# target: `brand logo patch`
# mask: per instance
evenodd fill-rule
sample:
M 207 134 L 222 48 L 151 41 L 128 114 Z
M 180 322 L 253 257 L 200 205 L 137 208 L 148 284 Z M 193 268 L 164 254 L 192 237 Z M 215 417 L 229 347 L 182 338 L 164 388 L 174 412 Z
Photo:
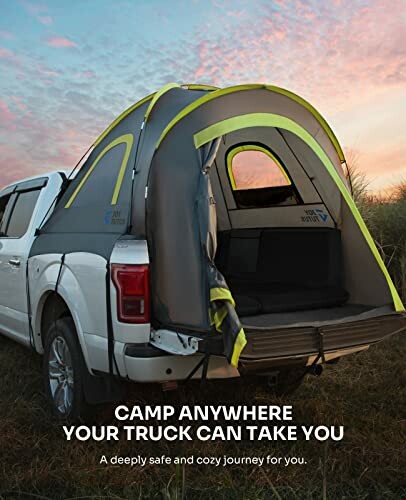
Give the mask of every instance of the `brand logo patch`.
M 121 211 L 119 210 L 109 210 L 105 212 L 104 221 L 106 225 L 123 225 L 125 224 L 125 220 L 121 215 Z
M 302 223 L 303 222 L 307 222 L 305 223 L 314 222 L 325 222 L 327 221 L 329 216 L 327 212 L 326 212 L 322 209 L 307 209 L 304 211 L 306 215 L 301 216 Z

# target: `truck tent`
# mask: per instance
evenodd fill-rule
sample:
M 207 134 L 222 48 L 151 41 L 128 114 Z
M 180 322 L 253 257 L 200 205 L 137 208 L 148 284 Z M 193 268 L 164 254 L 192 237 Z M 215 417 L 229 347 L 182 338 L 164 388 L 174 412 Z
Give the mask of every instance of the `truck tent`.
M 147 240 L 149 251 L 153 327 L 222 339 L 222 350 L 235 367 L 246 341 L 241 324 L 264 328 L 276 320 L 282 323 L 287 314 L 295 322 L 352 316 L 356 314 L 373 315 L 373 311 L 404 311 L 403 306 L 379 253 L 350 195 L 343 172 L 344 155 L 336 137 L 324 119 L 309 103 L 289 91 L 269 85 L 255 84 L 218 89 L 206 86 L 169 84 L 131 107 L 112 123 L 95 143 L 91 154 L 60 196 L 53 214 L 41 229 L 31 254 L 88 251 L 109 258 L 116 241 L 125 235 Z

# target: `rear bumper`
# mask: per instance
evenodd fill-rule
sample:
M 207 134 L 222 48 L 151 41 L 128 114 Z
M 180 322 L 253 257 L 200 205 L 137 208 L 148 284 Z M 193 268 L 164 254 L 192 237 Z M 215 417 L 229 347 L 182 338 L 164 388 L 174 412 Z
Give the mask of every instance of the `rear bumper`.
M 268 330 L 244 328 L 247 340 L 247 344 L 240 357 L 240 362 L 243 369 L 260 369 L 287 361 L 302 360 L 307 361 L 320 353 L 324 353 L 327 360 L 339 356 L 359 351 L 368 346 L 406 329 L 406 315 L 393 313 L 389 315 L 377 317 L 371 319 L 332 325 L 297 327 L 290 327 L 273 328 Z
M 125 350 L 124 357 L 125 370 L 128 378 L 133 381 L 138 382 L 161 382 L 186 379 L 201 360 L 203 355 L 199 354 L 185 356 L 168 354 L 152 346 L 145 347 L 141 346 L 128 345 Z M 239 372 L 228 364 L 224 356 L 211 356 L 208 369 L 208 378 L 214 378 L 218 379 L 239 377 Z M 201 378 L 202 374 L 201 367 L 192 378 Z
M 396 313 L 371 319 L 332 325 L 304 327 L 284 327 L 269 329 L 252 329 L 244 327 L 247 343 L 241 355 L 239 371 L 229 365 L 222 352 L 222 337 L 215 334 L 216 351 L 213 349 L 209 364 L 208 378 L 230 378 L 237 377 L 242 373 L 266 371 L 270 369 L 298 365 L 303 366 L 311 364 L 323 349 L 326 361 L 367 349 L 371 345 L 406 329 L 406 315 Z M 158 382 L 185 379 L 202 358 L 202 353 L 187 356 L 171 355 L 148 344 L 136 345 L 125 345 L 123 361 L 126 375 L 130 380 L 138 382 Z M 201 378 L 200 368 L 192 378 Z

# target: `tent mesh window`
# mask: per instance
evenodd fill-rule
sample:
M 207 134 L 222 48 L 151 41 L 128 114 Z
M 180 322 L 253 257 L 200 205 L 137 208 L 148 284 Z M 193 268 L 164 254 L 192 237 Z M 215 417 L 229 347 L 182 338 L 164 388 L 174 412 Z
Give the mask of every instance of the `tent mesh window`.
M 239 208 L 256 208 L 280 205 L 296 205 L 301 203 L 299 195 L 286 169 L 277 155 L 262 144 L 246 144 L 234 146 L 227 152 L 226 159 L 228 174 L 236 203 Z

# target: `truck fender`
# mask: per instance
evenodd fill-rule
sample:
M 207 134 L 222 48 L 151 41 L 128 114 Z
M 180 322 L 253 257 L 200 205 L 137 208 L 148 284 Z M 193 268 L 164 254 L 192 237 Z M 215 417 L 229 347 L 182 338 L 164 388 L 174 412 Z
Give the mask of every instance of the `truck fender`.
M 106 261 L 102 257 L 91 255 L 92 262 L 91 271 L 94 275 L 89 280 L 89 276 L 74 272 L 76 264 L 84 261 L 79 254 L 67 254 L 61 271 L 61 255 L 36 256 L 30 263 L 29 272 L 30 276 L 35 273 L 35 279 L 30 281 L 32 291 L 31 296 L 31 304 L 34 315 L 32 319 L 34 330 L 34 341 L 36 352 L 43 354 L 43 343 L 41 335 L 41 323 L 44 306 L 50 294 L 55 292 L 56 283 L 59 275 L 59 280 L 56 293 L 63 299 L 73 319 L 85 362 L 90 373 L 92 373 L 92 366 L 85 339 L 85 332 L 107 338 L 107 331 L 106 306 L 102 307 L 106 303 L 105 284 Z M 98 304 L 97 315 L 91 313 L 94 308 L 88 303 L 96 300 Z M 100 283 L 93 283 L 94 279 Z

